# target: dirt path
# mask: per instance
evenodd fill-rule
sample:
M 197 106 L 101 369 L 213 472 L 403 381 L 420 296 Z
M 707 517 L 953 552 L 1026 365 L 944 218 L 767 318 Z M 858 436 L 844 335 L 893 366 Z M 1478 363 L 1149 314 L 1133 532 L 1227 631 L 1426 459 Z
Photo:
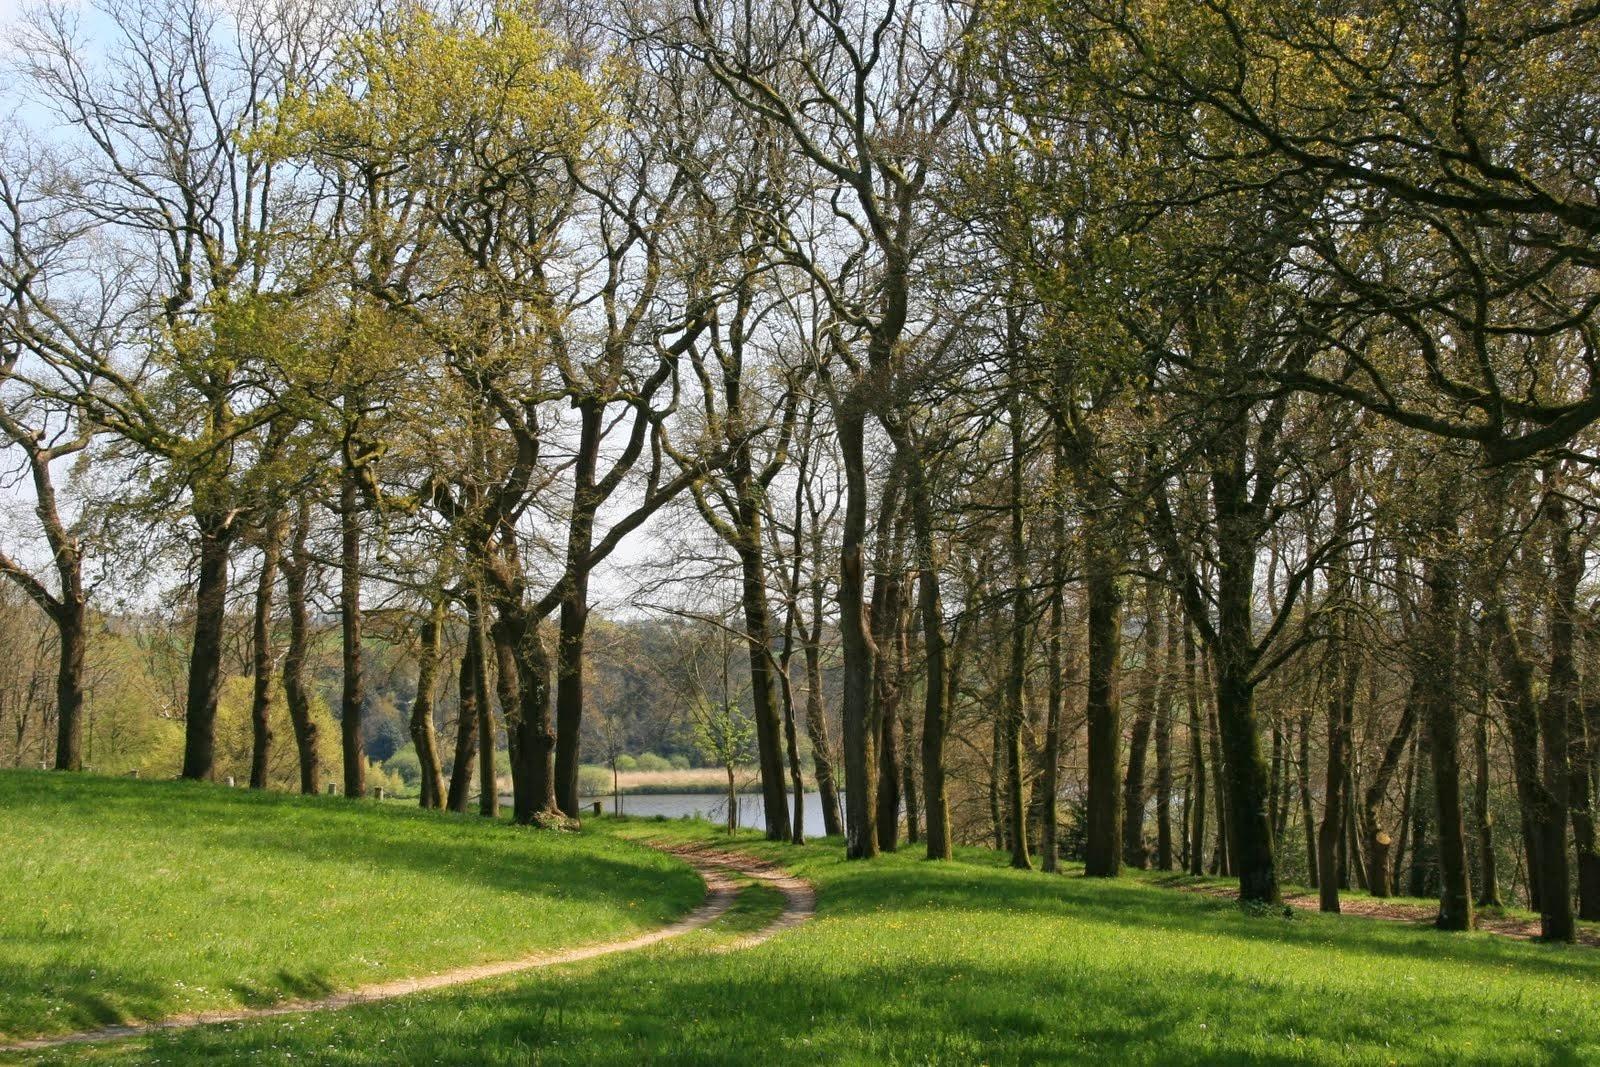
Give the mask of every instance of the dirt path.
M 709 848 L 652 846 L 679 857 L 696 869 L 708 888 L 705 900 L 677 922 L 631 938 L 527 956 L 519 959 L 474 965 L 425 976 L 398 979 L 362 987 L 316 999 L 288 1001 L 264 1007 L 215 1010 L 174 1016 L 154 1022 L 122 1024 L 1 1044 L 0 1054 L 34 1051 L 74 1044 L 115 1040 L 160 1032 L 309 1012 L 333 1010 L 601 956 L 644 948 L 707 926 L 728 911 L 739 895 L 735 874 L 755 879 L 781 891 L 786 899 L 782 913 L 766 927 L 718 949 L 723 952 L 750 947 L 809 920 L 814 913 L 815 893 L 810 884 L 771 864 L 751 856 Z
M 1340 914 L 1397 922 L 1431 925 L 1435 917 L 1435 910 L 1424 905 L 1362 897 L 1343 897 Z M 1536 919 L 1477 913 L 1477 929 L 1520 940 L 1537 940 L 1540 936 L 1540 922 Z M 1205 884 L 1184 884 L 1175 879 L 1157 881 L 1162 886 L 1227 899 L 1236 899 L 1238 894 L 1234 887 Z M 1297 909 L 1315 911 L 1320 907 L 1319 897 L 1311 893 L 1284 893 L 1284 903 Z M 1592 947 L 1600 947 L 1600 931 L 1589 925 L 1579 925 L 1576 943 Z

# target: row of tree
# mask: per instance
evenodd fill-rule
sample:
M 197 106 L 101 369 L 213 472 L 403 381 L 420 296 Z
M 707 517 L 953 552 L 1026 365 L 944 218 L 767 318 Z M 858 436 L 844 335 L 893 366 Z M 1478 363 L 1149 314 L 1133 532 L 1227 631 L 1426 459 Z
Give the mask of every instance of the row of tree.
M 1592 140 L 1597 12 L 1582 3 L 1272 3 L 789 0 L 346 10 L 268 4 L 245 11 L 134 1 L 84 21 L 48 8 L 20 34 L 22 110 L 3 165 L 5 433 L 32 482 L 48 565 L 0 559 L 59 632 L 58 766 L 77 767 L 87 578 L 98 545 L 121 540 L 186 564 L 194 604 L 182 774 L 211 777 L 229 566 L 255 561 L 257 743 L 265 752 L 280 584 L 289 627 L 278 675 L 305 753 L 306 567 L 319 560 L 340 573 L 344 792 L 362 795 L 362 597 L 408 604 L 421 622 L 412 730 L 430 804 L 464 804 L 442 780 L 433 712 L 446 632 L 463 633 L 457 753 L 478 748 L 484 810 L 493 813 L 495 707 L 504 723 L 517 821 L 576 816 L 592 582 L 608 561 L 636 583 L 639 603 L 707 615 L 712 581 L 735 588 L 755 736 L 769 834 L 801 838 L 802 727 L 825 795 L 842 790 L 848 855 L 867 859 L 907 832 L 938 860 L 971 831 L 952 820 L 952 781 L 985 760 L 990 828 L 1018 867 L 1057 865 L 1063 800 L 1091 876 L 1143 861 L 1152 806 L 1159 866 L 1212 854 L 1250 903 L 1278 903 L 1290 825 L 1330 910 L 1344 876 L 1388 893 L 1402 852 L 1437 878 L 1440 928 L 1464 929 L 1497 894 L 1493 783 L 1509 767 L 1524 883 L 1551 939 L 1571 939 L 1575 911 L 1600 916 L 1600 864 L 1591 814 L 1600 762 L 1595 619 L 1584 591 L 1592 535 L 1600 160 Z M 829 758 L 821 677 L 825 633 L 838 635 L 840 767 Z M 619 548 L 648 524 L 670 559 Z M 81 505 L 56 499 L 71 464 Z

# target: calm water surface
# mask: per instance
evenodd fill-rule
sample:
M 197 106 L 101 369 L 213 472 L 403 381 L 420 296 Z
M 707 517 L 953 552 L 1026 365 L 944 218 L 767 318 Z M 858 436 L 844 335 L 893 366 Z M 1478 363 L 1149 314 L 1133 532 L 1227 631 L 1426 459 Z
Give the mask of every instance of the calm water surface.
M 661 815 L 668 818 L 697 817 L 720 823 L 726 820 L 727 801 L 725 797 L 707 794 L 622 795 L 622 814 L 646 817 Z M 739 794 L 738 824 L 742 828 L 765 829 L 762 799 L 759 794 Z M 820 794 L 809 792 L 804 796 L 804 830 L 807 836 L 821 836 L 824 824 Z M 615 812 L 613 796 L 607 795 L 581 798 L 585 808 L 598 800 L 607 814 Z M 790 793 L 789 805 L 792 812 L 793 799 Z

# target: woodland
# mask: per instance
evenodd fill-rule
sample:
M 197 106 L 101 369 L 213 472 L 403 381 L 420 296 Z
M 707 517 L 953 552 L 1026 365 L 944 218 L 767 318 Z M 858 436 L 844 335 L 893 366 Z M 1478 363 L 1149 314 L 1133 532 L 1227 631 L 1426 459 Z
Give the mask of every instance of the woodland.
M 1351 892 L 1433 898 L 1439 931 L 1472 930 L 1481 914 L 1528 907 L 1544 940 L 1567 943 L 1600 914 L 1600 545 L 1600 132 L 1600 9 L 1578 0 L 503 0 L 492 5 L 106 0 L 27 11 L 0 48 L 0 441 L 6 473 L 0 553 L 0 762 L 363 798 L 414 783 L 414 804 L 561 828 L 588 818 L 583 767 L 651 753 L 752 770 L 774 861 L 814 836 L 862 868 L 895 850 L 948 862 L 960 846 L 987 846 L 1017 869 L 1112 879 L 1134 868 L 1231 878 L 1249 920 L 1281 913 L 1286 885 L 1313 886 L 1326 913 Z M 805 792 L 821 793 L 825 825 L 804 824 Z M 415 764 L 404 784 L 384 764 L 403 748 Z

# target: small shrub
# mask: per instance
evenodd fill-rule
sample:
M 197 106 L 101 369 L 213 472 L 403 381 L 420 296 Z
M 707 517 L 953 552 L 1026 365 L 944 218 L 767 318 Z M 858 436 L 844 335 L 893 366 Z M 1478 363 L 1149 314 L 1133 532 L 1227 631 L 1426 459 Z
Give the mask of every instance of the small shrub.
M 414 745 L 409 744 L 397 751 L 382 763 L 385 771 L 400 778 L 408 789 L 416 786 L 421 778 L 421 763 Z
M 632 755 L 624 754 L 616 758 L 615 763 L 617 770 L 623 772 L 627 772 L 637 770 L 639 766 L 639 762 Z
M 637 768 L 642 771 L 658 772 L 672 770 L 670 762 L 657 754 L 647 752 L 637 758 Z
M 597 796 L 609 794 L 613 791 L 613 779 L 609 768 L 592 765 L 581 765 L 579 769 L 578 788 L 581 796 Z
M 692 767 L 688 756 L 680 753 L 669 757 L 668 761 L 671 768 L 675 770 L 688 770 Z

